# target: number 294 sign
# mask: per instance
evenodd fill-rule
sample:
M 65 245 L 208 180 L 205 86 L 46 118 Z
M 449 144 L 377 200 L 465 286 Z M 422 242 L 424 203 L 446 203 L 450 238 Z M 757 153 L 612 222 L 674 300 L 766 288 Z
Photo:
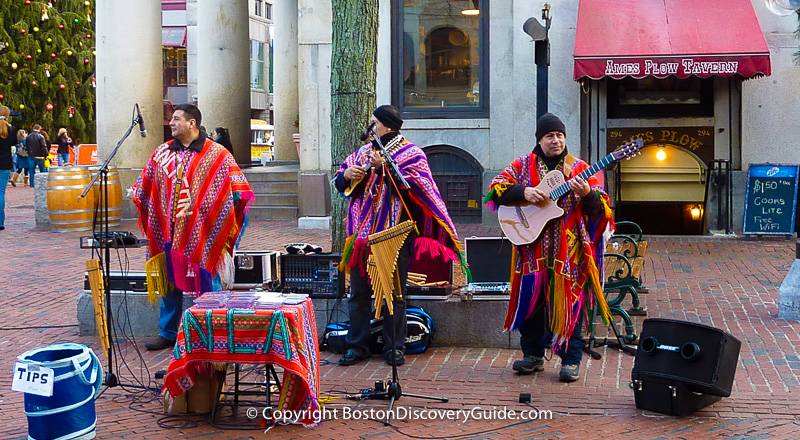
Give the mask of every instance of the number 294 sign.
M 47 397 L 53 396 L 54 373 L 53 369 L 48 368 L 33 364 L 29 364 L 17 362 L 14 368 L 12 386 L 12 390 Z

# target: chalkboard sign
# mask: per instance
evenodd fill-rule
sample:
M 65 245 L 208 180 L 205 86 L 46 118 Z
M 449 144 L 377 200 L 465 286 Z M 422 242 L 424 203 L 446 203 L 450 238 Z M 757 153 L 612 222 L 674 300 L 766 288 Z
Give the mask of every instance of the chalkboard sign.
M 743 230 L 744 234 L 764 235 L 768 234 L 781 235 L 793 235 L 795 227 L 795 214 L 798 180 L 798 166 L 792 165 L 757 164 L 749 166 L 744 212 L 744 223 Z

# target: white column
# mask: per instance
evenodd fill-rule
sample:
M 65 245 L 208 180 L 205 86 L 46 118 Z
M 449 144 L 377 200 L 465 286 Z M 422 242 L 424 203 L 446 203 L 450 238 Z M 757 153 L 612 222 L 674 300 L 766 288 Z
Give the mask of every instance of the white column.
M 161 127 L 163 116 L 162 98 L 163 90 L 163 76 L 161 38 L 161 2 L 157 0 L 141 0 L 134 2 L 124 2 L 112 0 L 98 0 L 96 7 L 96 112 L 98 159 L 102 161 L 107 157 L 130 124 L 133 105 L 138 102 L 148 131 L 148 138 L 140 138 L 137 127 L 120 149 L 112 164 L 121 168 L 142 168 L 156 146 L 163 142 L 163 131 Z M 120 21 L 120 17 L 124 17 L 124 26 Z
M 298 156 L 291 135 L 299 132 L 299 112 L 298 89 L 298 5 L 297 0 L 278 0 L 273 5 L 275 29 L 274 44 L 274 98 L 275 158 L 281 160 L 297 160 Z
M 198 48 L 197 76 L 198 82 L 198 105 L 203 115 L 202 125 L 210 132 L 215 126 L 228 127 L 234 149 L 234 155 L 238 163 L 250 163 L 250 95 L 248 15 L 248 4 L 246 0 L 203 0 L 197 2 Z

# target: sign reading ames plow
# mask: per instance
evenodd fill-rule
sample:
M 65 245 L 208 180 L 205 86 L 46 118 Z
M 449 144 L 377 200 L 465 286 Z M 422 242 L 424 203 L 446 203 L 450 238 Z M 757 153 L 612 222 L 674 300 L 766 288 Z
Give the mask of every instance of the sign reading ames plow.
M 739 55 L 729 56 L 705 56 L 699 57 L 685 56 L 663 57 L 641 57 L 619 58 L 593 57 L 575 58 L 575 67 L 576 77 L 587 76 L 594 79 L 605 77 L 618 79 L 628 76 L 638 79 L 651 76 L 661 78 L 669 77 L 686 78 L 693 76 L 703 78 L 714 76 L 728 76 L 739 75 L 747 77 L 759 72 L 758 68 L 759 58 L 755 56 Z

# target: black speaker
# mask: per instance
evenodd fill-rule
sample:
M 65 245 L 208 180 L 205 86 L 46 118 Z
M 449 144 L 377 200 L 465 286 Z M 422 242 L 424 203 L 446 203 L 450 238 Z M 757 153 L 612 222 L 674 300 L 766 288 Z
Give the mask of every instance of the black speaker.
M 690 392 L 726 397 L 730 396 L 738 360 L 741 343 L 738 339 L 716 328 L 691 322 L 657 318 L 644 320 L 632 374 L 634 381 L 644 378 L 657 378 L 684 383 Z

